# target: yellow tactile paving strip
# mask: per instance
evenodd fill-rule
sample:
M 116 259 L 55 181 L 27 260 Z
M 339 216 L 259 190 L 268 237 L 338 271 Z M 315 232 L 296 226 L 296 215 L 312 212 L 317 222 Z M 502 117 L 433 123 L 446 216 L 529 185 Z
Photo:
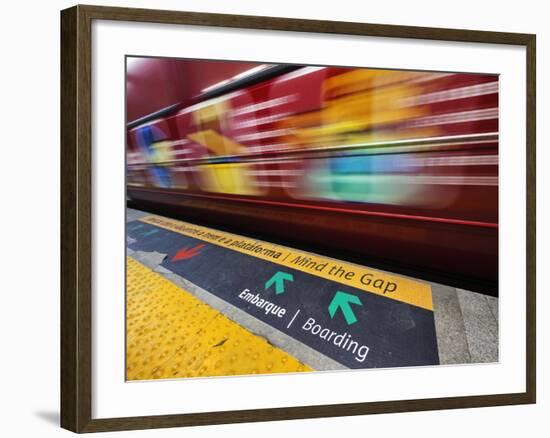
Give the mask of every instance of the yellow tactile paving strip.
M 126 337 L 127 345 L 126 376 L 127 380 L 142 380 L 172 378 L 262 374 L 291 372 L 312 371 L 310 367 L 300 362 L 282 350 L 271 345 L 265 339 L 250 332 L 228 318 L 223 314 L 202 302 L 189 293 L 130 257 L 127 257 L 127 330 Z

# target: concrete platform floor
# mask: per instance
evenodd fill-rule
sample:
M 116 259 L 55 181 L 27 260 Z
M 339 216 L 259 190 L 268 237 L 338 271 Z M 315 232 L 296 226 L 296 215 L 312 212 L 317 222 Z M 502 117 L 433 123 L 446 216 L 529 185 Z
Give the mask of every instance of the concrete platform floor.
M 499 356 L 498 343 L 499 339 L 498 320 L 498 298 L 430 282 L 433 305 L 433 316 L 440 365 L 497 362 Z M 255 336 L 265 340 L 279 351 L 287 353 L 293 367 L 300 367 L 300 371 L 305 370 L 327 370 L 344 369 L 348 367 L 340 361 L 334 359 L 259 319 L 193 283 L 162 265 L 167 255 L 154 251 L 143 251 L 130 248 L 136 242 L 129 236 L 127 254 L 133 260 L 146 267 L 185 292 L 190 294 L 210 308 L 222 314 Z M 133 222 L 151 214 L 128 208 L 126 221 Z M 171 376 L 158 374 L 159 367 L 150 367 L 150 373 L 145 378 L 166 378 Z

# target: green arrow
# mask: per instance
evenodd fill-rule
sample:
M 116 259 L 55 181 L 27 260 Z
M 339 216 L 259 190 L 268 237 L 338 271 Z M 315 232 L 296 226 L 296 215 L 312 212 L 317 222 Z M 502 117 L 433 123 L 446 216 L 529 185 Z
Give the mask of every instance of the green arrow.
M 338 308 L 340 308 L 348 325 L 350 325 L 358 321 L 357 319 L 351 307 L 350 308 L 350 303 L 362 305 L 361 301 L 357 296 L 339 291 L 337 291 L 330 304 L 328 308 L 329 312 L 331 318 L 333 318 Z
M 289 281 L 293 281 L 293 275 L 282 271 L 279 271 L 273 275 L 265 284 L 265 291 L 275 283 L 276 295 L 284 293 L 285 289 L 284 282 L 285 280 Z

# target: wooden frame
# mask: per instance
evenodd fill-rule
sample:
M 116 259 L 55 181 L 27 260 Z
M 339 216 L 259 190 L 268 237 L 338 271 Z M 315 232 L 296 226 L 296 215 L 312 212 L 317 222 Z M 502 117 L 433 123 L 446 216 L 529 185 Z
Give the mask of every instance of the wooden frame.
M 525 34 L 338 22 L 265 17 L 88 6 L 76 6 L 61 12 L 61 295 L 61 427 L 77 432 L 87 432 L 294 419 L 444 409 L 536 403 L 536 359 L 535 224 L 536 211 L 535 200 L 535 113 L 536 101 L 535 56 L 536 35 Z M 526 392 L 507 394 L 410 400 L 236 411 L 104 419 L 91 419 L 92 406 L 91 255 L 92 238 L 91 185 L 92 169 L 91 142 L 91 25 L 93 20 L 139 21 L 143 22 L 340 34 L 518 45 L 526 47 L 527 101 L 527 213 L 526 355 Z

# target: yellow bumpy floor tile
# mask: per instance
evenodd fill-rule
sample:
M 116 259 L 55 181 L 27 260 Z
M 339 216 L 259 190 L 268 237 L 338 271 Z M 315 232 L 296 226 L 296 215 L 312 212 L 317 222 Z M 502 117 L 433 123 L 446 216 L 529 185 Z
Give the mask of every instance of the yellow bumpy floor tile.
M 250 332 L 218 311 L 202 302 L 188 292 L 131 258 L 127 256 L 127 316 L 126 325 L 127 359 L 126 380 L 143 380 L 168 378 L 263 374 L 291 372 L 312 371 L 310 367 L 300 362 L 282 350 L 271 345 L 265 339 Z

